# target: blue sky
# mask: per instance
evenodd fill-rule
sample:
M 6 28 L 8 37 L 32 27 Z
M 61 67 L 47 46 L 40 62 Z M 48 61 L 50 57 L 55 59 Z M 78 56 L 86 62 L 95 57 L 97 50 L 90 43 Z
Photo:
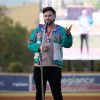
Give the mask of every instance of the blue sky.
M 13 6 L 22 4 L 23 2 L 30 3 L 34 2 L 38 2 L 40 0 L 0 0 L 0 5 Z

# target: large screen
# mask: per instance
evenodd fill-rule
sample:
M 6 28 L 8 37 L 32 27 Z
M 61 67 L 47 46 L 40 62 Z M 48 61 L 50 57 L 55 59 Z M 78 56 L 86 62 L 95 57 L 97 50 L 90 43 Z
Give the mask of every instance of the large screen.
M 56 19 L 55 23 L 60 25 L 64 27 L 68 27 L 72 24 L 73 25 L 71 31 L 71 33 L 73 37 L 73 44 L 71 48 L 63 48 L 63 59 L 66 60 L 76 60 L 80 59 L 89 60 L 100 60 L 100 46 L 99 42 L 100 38 L 100 20 L 99 15 L 100 17 L 100 11 L 99 11 L 92 5 L 88 5 L 90 4 L 83 6 L 85 5 L 80 4 L 80 3 L 76 5 L 73 0 L 73 5 L 69 3 L 65 0 L 49 0 L 51 1 L 45 0 L 41 0 L 40 13 L 40 23 L 44 23 L 43 18 L 42 12 L 41 12 L 44 7 L 48 6 L 52 6 L 56 11 Z M 83 18 L 83 23 L 85 23 L 85 27 L 83 31 L 83 34 L 86 33 L 89 35 L 87 36 L 81 35 L 82 32 L 80 26 L 81 26 L 79 22 L 79 18 L 84 12 L 84 10 L 86 10 L 89 17 L 93 19 L 93 24 L 90 25 L 88 33 L 86 32 L 88 25 L 86 21 L 88 19 Z M 58 3 L 55 2 L 58 1 Z

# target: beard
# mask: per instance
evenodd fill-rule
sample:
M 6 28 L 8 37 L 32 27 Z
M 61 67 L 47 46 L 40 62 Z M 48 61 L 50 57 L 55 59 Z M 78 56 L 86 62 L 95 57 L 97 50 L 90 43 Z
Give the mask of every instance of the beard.
M 55 19 L 54 20 L 50 20 L 44 22 L 46 23 L 44 24 L 51 25 L 54 23 Z

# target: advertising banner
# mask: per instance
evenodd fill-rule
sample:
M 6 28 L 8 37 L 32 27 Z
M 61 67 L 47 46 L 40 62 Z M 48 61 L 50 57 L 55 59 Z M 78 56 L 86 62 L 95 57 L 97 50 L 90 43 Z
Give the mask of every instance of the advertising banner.
M 62 77 L 61 84 L 62 92 L 100 92 L 100 74 L 81 74 L 72 73 L 68 74 L 63 74 Z M 32 74 L 27 75 L 15 74 L 10 75 L 8 74 L 0 74 L 0 91 L 24 91 L 29 92 L 36 91 L 35 85 L 34 81 L 32 77 Z M 49 92 L 51 91 L 50 88 L 48 81 L 47 84 L 46 91 Z
M 11 74 L 13 75 L 5 74 L 6 75 L 2 74 L 4 75 L 0 74 L 0 91 L 29 91 L 29 76 L 27 75 L 17 75 Z
M 100 92 L 100 74 L 63 74 L 61 84 L 62 92 Z M 49 93 L 50 90 L 50 87 L 48 82 L 47 85 L 46 89 Z M 33 91 L 35 91 L 35 85 L 33 81 Z

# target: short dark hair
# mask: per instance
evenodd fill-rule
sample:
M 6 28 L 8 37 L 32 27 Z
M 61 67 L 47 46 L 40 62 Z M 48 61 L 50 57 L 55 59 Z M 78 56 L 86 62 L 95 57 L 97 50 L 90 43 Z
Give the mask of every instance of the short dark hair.
M 55 15 L 56 15 L 56 11 L 51 7 L 46 7 L 42 10 L 43 14 L 48 11 L 50 11 Z

